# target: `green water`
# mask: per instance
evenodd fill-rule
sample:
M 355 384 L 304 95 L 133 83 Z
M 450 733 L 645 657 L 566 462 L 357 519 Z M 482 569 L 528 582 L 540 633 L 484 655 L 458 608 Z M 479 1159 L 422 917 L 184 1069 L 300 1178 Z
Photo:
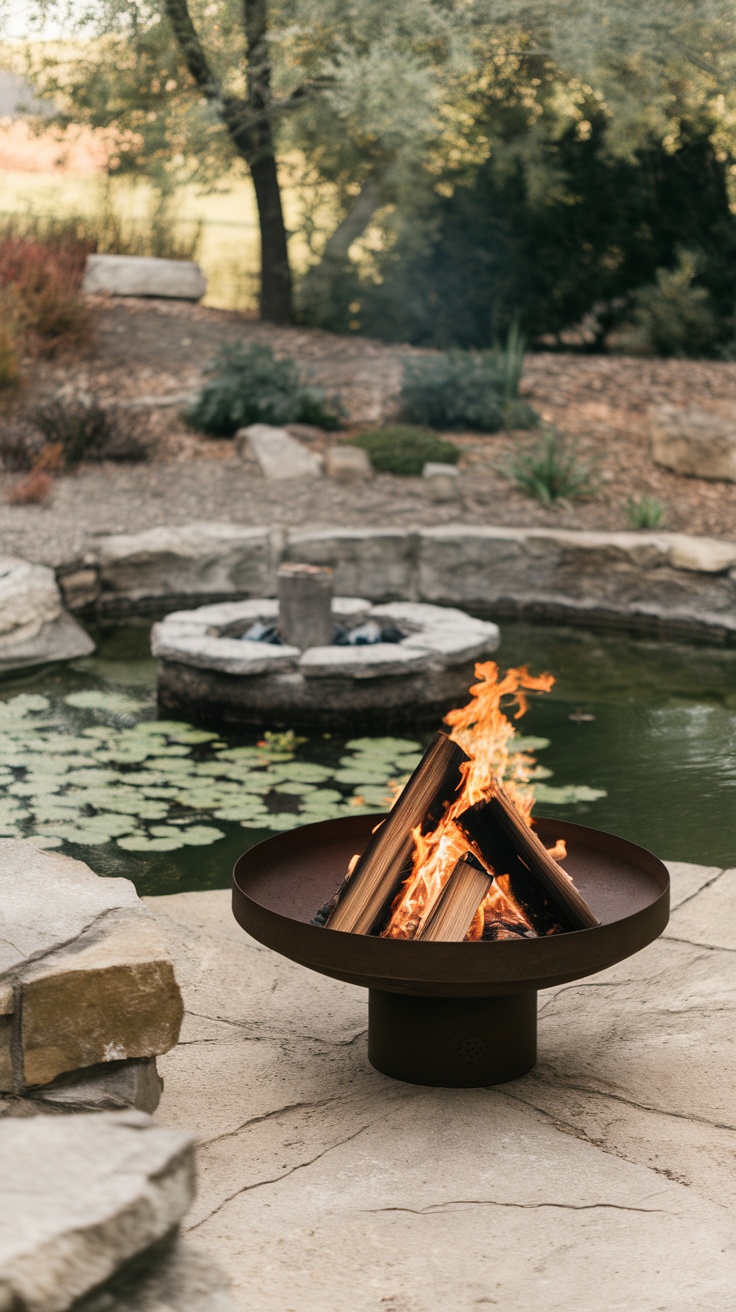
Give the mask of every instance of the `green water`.
M 253 736 L 223 735 L 156 721 L 154 665 L 148 654 L 148 624 L 97 628 L 98 651 L 90 658 L 0 682 L 0 836 L 23 836 L 85 860 L 100 873 L 131 877 L 143 894 L 226 886 L 236 855 L 270 833 L 321 818 L 383 808 L 388 781 L 405 779 L 427 737 L 381 739 L 316 736 L 298 745 L 274 739 L 259 748 Z M 502 626 L 501 665 L 528 664 L 534 672 L 550 669 L 558 679 L 552 694 L 536 699 L 523 723 L 523 734 L 550 740 L 538 758 L 550 775 L 538 787 L 537 813 L 577 820 L 622 834 L 668 858 L 720 865 L 736 864 L 736 653 L 605 634 L 507 623 Z

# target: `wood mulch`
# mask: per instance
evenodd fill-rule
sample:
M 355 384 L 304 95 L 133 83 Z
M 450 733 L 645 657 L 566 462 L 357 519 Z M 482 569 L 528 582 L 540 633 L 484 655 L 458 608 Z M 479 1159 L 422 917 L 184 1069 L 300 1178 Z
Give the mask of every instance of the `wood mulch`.
M 628 528 L 627 498 L 648 493 L 666 504 L 668 529 L 736 539 L 736 484 L 679 477 L 654 465 L 648 450 L 653 415 L 659 405 L 696 405 L 728 416 L 736 412 L 736 363 L 639 359 L 631 357 L 529 354 L 521 389 L 545 419 L 575 439 L 580 457 L 595 464 L 601 493 L 589 502 L 547 508 L 519 493 L 503 472 L 515 448 L 538 440 L 533 433 L 452 434 L 461 447 L 461 502 L 436 505 L 430 501 L 421 479 L 381 476 L 355 489 L 324 481 L 298 486 L 266 483 L 238 460 L 229 441 L 204 439 L 188 430 L 179 417 L 179 404 L 161 405 L 161 399 L 192 393 L 202 381 L 204 367 L 221 342 L 240 340 L 269 342 L 277 354 L 292 356 L 305 372 L 341 398 L 353 428 L 377 424 L 395 417 L 403 357 L 409 348 L 300 328 L 279 328 L 233 313 L 180 303 L 132 299 L 96 302 L 91 342 L 84 351 L 29 366 L 20 394 L 4 399 L 3 408 L 24 406 L 60 386 L 122 401 L 149 398 L 146 414 L 155 455 L 143 466 L 85 466 L 58 479 L 50 502 L 43 506 L 7 506 L 3 500 L 19 476 L 0 472 L 0 550 L 54 563 L 85 553 L 99 533 L 138 530 L 155 524 L 214 519 L 250 524 L 411 526 L 449 522 L 531 525 L 612 530 Z M 329 435 L 315 440 L 317 449 L 341 438 Z

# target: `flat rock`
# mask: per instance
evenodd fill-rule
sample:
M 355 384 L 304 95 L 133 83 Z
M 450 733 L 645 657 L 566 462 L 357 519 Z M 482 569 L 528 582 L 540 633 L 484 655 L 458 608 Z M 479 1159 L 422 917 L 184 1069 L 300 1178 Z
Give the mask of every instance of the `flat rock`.
M 736 1261 L 732 1216 L 736 1195 L 733 1170 L 736 962 L 732 951 L 662 938 L 629 960 L 589 978 L 540 994 L 540 1057 L 535 1071 L 505 1086 L 473 1090 L 428 1089 L 392 1081 L 369 1067 L 366 1050 L 367 1005 L 364 991 L 304 970 L 247 937 L 232 921 L 229 896 L 225 890 L 147 900 L 172 945 L 187 1005 L 182 1043 L 162 1060 L 166 1086 L 159 1114 L 170 1124 L 199 1126 L 199 1195 L 189 1219 L 190 1242 L 222 1264 L 248 1312 L 324 1312 L 325 1308 L 435 1312 L 439 1308 L 495 1306 L 507 1312 L 589 1312 L 602 1301 L 608 1312 L 727 1312 L 733 1301 Z M 734 876 L 684 863 L 672 863 L 674 895 L 700 938 L 718 938 L 717 916 L 728 919 Z
M 257 462 L 264 477 L 270 480 L 316 478 L 322 476 L 322 462 L 315 454 L 284 429 L 265 424 L 254 424 L 236 432 L 235 443 L 240 454 Z
M 731 420 L 695 407 L 679 411 L 672 407 L 663 407 L 652 433 L 652 457 L 656 463 L 678 474 L 712 480 L 736 481 L 736 424 Z
M 147 1262 L 136 1263 L 133 1270 L 114 1276 L 103 1289 L 94 1292 L 75 1305 L 74 1312 L 242 1312 L 242 1305 L 235 1303 L 230 1294 L 228 1282 L 220 1270 L 203 1254 L 178 1238 L 153 1254 Z
M 431 499 L 437 502 L 442 502 L 457 499 L 459 495 L 459 472 L 456 466 L 437 462 L 426 462 L 423 468 L 422 475 L 425 487 Z
M 0 1123 L 0 1308 L 33 1312 L 61 1312 L 163 1239 L 178 1225 L 192 1201 L 194 1190 L 193 1140 L 189 1134 L 155 1127 L 149 1117 L 137 1111 L 67 1118 L 47 1117 Z
M 172 527 L 159 526 L 137 534 L 112 536 L 99 541 L 98 556 L 103 605 L 107 594 L 133 601 L 181 596 L 200 596 L 247 592 L 269 594 L 275 590 L 275 577 L 268 529 L 206 522 Z
M 182 1011 L 181 998 L 169 954 L 156 926 L 127 879 L 100 879 L 87 866 L 54 853 L 43 853 L 23 841 L 1 839 L 0 846 L 0 994 L 5 1014 L 0 1009 L 0 1041 L 5 1036 L 4 1058 L 0 1057 L 4 1092 L 21 1093 L 29 1087 L 49 1084 L 61 1074 L 104 1063 L 158 1055 L 177 1041 Z
M 28 1091 L 25 1096 L 0 1099 L 0 1116 L 21 1116 L 57 1112 L 63 1113 L 123 1110 L 133 1108 L 150 1113 L 154 1112 L 159 1104 L 163 1083 L 157 1071 L 155 1058 L 143 1058 L 110 1063 L 61 1077 L 49 1085 Z
M 349 445 L 336 445 L 329 448 L 325 457 L 325 473 L 336 482 L 353 483 L 364 481 L 373 477 L 373 470 L 370 460 L 366 451 L 360 447 Z
M 167 298 L 198 301 L 205 295 L 207 284 L 199 265 L 195 262 L 154 257 L 130 256 L 111 254 L 89 254 L 87 259 L 82 291 L 88 294 Z
M 426 649 L 411 649 L 401 643 L 379 643 L 362 646 L 336 646 L 314 647 L 302 652 L 299 661 L 299 669 L 307 678 L 328 677 L 337 675 L 348 676 L 354 679 L 368 679 L 391 675 L 396 676 L 415 673 L 430 663 Z
M 52 570 L 45 566 L 33 564 L 14 557 L 2 557 L 0 561 L 0 672 L 61 660 L 77 658 L 94 652 L 94 644 L 79 623 L 64 610 L 61 595 Z
M 168 629 L 165 621 L 153 627 L 151 641 L 152 654 L 156 659 L 172 661 L 197 668 L 210 669 L 229 674 L 245 677 L 289 669 L 295 669 L 301 653 L 299 648 L 234 638 L 223 638 Z

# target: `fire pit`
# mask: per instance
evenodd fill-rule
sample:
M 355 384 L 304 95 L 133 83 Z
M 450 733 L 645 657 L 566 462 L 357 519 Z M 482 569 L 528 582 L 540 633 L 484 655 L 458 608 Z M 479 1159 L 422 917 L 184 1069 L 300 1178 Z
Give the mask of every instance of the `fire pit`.
M 233 874 L 233 912 L 241 926 L 262 943 L 313 970 L 369 989 L 369 1060 L 381 1072 L 412 1083 L 458 1087 L 484 1086 L 512 1080 L 532 1068 L 536 1061 L 537 991 L 587 976 L 637 952 L 663 932 L 669 917 L 669 881 L 665 866 L 655 856 L 627 840 L 574 824 L 539 819 L 535 828 L 543 842 L 565 839 L 569 854 L 561 862 L 601 922 L 597 927 L 546 937 L 490 942 L 421 942 L 326 930 L 310 923 L 316 908 L 333 896 L 353 853 L 366 847 L 379 816 L 358 816 L 312 825 L 267 839 L 239 858 Z
M 244 928 L 269 946 L 313 969 L 369 988 L 369 1060 L 383 1073 L 420 1084 L 467 1086 L 501 1083 L 527 1072 L 536 1061 L 536 992 L 602 969 L 644 947 L 666 927 L 669 909 L 668 874 L 660 860 L 628 841 L 574 824 L 531 820 L 535 758 L 518 743 L 513 722 L 526 712 L 530 697 L 552 688 L 552 675 L 533 676 L 526 667 L 508 670 L 502 678 L 494 661 L 477 664 L 469 701 L 444 717 L 453 732 L 436 734 L 387 815 L 350 818 L 315 825 L 265 842 L 241 858 L 234 871 L 234 914 Z

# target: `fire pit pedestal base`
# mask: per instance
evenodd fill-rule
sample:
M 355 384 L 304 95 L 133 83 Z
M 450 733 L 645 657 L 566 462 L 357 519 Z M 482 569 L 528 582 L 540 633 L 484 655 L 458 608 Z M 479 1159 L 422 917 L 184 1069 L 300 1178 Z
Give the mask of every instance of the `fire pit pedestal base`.
M 528 1072 L 535 1065 L 537 1041 L 537 992 L 487 997 L 456 998 L 416 996 L 369 989 L 368 1057 L 372 1065 L 382 1073 L 406 1082 L 442 1087 L 474 1087 L 504 1083 Z

